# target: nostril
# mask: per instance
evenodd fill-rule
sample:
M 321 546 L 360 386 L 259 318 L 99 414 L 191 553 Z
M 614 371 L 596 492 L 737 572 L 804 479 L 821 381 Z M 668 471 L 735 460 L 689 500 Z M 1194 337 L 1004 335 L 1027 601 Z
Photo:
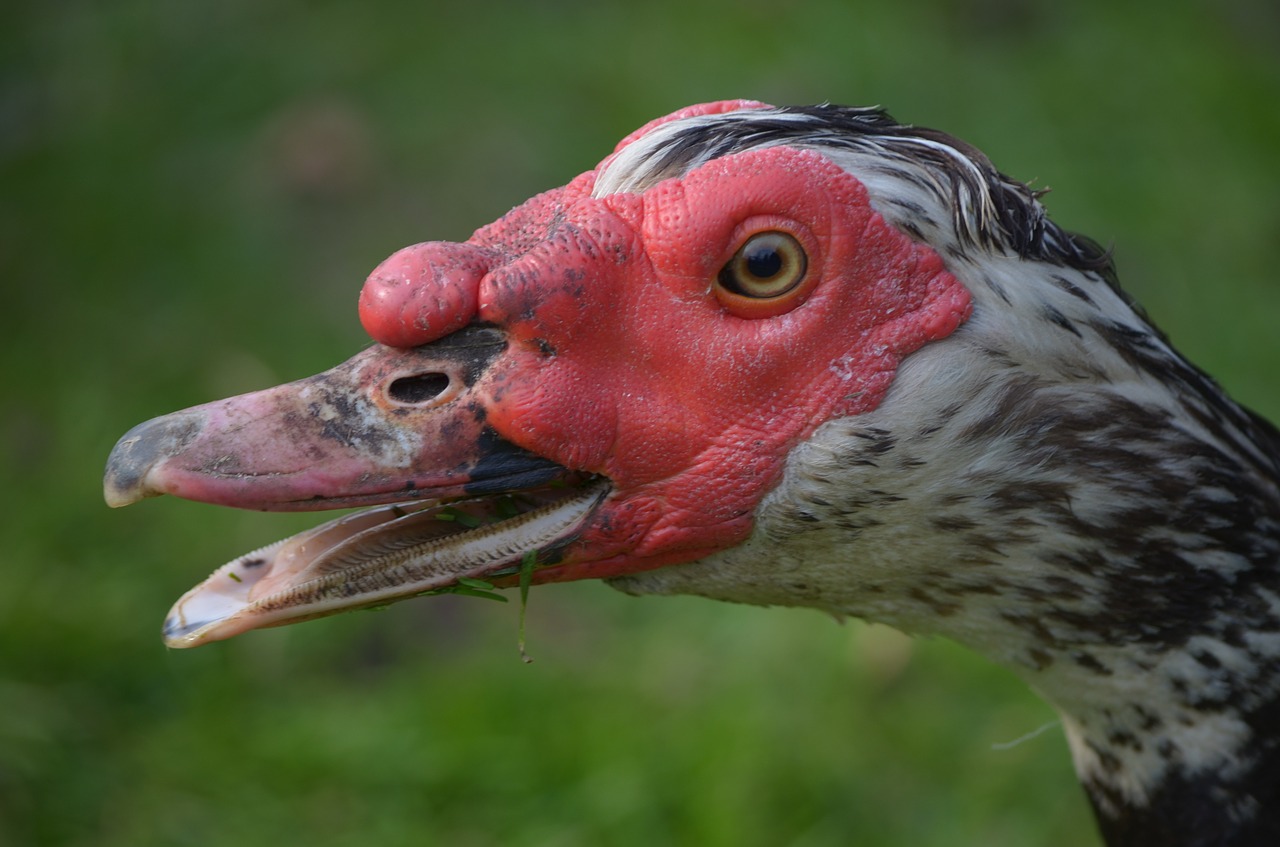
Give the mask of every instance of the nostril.
M 446 391 L 450 384 L 450 378 L 446 373 L 432 372 L 397 378 L 388 387 L 388 395 L 393 401 L 410 405 L 422 404 L 431 401 Z

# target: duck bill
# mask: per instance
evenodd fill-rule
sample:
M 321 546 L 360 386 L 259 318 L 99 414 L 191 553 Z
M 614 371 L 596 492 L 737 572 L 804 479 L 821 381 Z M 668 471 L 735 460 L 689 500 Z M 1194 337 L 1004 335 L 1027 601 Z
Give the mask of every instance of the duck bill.
M 503 578 L 553 561 L 581 532 L 610 489 L 605 479 L 583 476 L 506 441 L 485 423 L 486 374 L 507 343 L 499 331 L 479 328 L 460 331 L 429 346 L 406 350 L 375 346 L 318 376 L 171 414 L 141 424 L 122 437 L 108 459 L 104 490 L 108 504 L 119 507 L 159 494 L 242 508 L 287 511 L 368 507 L 228 562 L 179 600 L 165 621 L 165 639 L 173 647 L 193 646 L 248 631 L 467 586 L 469 581 Z

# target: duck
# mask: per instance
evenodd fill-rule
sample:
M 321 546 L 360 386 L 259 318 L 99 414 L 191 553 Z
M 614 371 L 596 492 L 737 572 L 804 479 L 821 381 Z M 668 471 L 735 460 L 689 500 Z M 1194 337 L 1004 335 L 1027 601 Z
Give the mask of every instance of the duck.
M 375 268 L 360 291 L 359 318 L 374 343 L 342 364 L 310 378 L 154 418 L 125 433 L 108 458 L 103 490 L 111 507 L 163 494 L 231 507 L 282 511 L 358 509 L 228 562 L 178 601 L 164 622 L 164 640 L 176 648 L 414 597 L 598 578 L 629 594 L 690 595 L 759 606 L 806 607 L 956 641 L 1014 672 L 1056 709 L 1104 841 L 1111 846 L 1280 845 L 1280 434 L 1182 356 L 1120 285 L 1110 251 L 1051 222 L 1039 192 L 1001 173 L 980 150 L 941 131 L 900 123 L 879 107 L 779 106 L 734 99 L 688 107 L 643 125 L 591 170 L 525 202 L 462 242 L 425 242 L 399 250 Z

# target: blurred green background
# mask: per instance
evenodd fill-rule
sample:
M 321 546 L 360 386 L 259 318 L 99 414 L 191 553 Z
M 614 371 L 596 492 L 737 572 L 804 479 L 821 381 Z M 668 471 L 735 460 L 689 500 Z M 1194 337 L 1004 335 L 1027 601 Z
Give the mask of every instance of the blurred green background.
M 259 633 L 193 652 L 166 652 L 157 628 L 171 601 L 222 561 L 315 521 L 158 500 L 113 513 L 101 503 L 99 475 L 108 449 L 129 426 L 155 414 L 320 371 L 362 346 L 354 299 L 367 272 L 388 253 L 417 240 L 462 239 L 521 200 L 593 166 L 624 133 L 683 104 L 728 97 L 883 104 L 901 119 L 942 128 L 980 145 L 1006 173 L 1055 189 L 1047 202 L 1059 222 L 1115 245 L 1123 280 L 1185 351 L 1258 411 L 1280 418 L 1280 284 L 1280 12 L 1271 0 L 1167 3 L 958 1 L 872 4 L 768 1 L 354 3 L 229 0 L 222 2 L 8 2 L 0 13 L 0 316 L 0 468 L 5 525 L 0 592 L 0 845 L 912 845 L 1085 845 L 1097 840 L 1058 728 L 1006 750 L 998 746 L 1054 720 L 1053 713 L 1012 677 L 958 648 L 803 611 L 738 608 L 692 599 L 630 599 L 596 583 L 536 589 L 530 603 L 530 666 L 517 658 L 515 606 L 448 597 Z

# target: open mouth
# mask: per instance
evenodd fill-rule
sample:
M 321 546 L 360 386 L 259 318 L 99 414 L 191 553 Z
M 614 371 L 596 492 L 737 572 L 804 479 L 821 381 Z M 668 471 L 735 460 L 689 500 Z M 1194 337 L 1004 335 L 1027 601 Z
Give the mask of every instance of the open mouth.
M 605 476 L 574 470 L 507 439 L 489 423 L 488 403 L 500 388 L 489 383 L 494 360 L 509 348 L 505 335 L 491 327 L 475 326 L 459 330 L 434 344 L 408 350 L 372 345 L 336 367 L 311 377 L 168 414 L 138 424 L 122 436 L 107 459 L 103 491 L 109 506 L 125 506 L 153 496 L 170 495 L 217 505 L 272 511 L 326 511 L 361 508 L 226 563 L 179 599 L 165 619 L 163 634 L 169 647 L 191 647 L 265 627 L 283 625 L 353 609 L 375 607 L 427 593 L 472 593 L 545 579 L 548 570 L 572 564 L 570 546 L 590 531 L 590 522 L 615 487 Z
M 413 502 L 378 506 L 342 516 L 228 562 L 177 601 L 166 618 L 162 634 L 170 647 L 191 647 L 237 635 L 248 630 L 286 624 L 360 608 L 376 607 L 416 596 L 478 587 L 474 580 L 507 585 L 519 578 L 521 569 L 554 565 L 564 547 L 575 539 L 612 487 L 604 477 L 571 475 L 544 487 L 489 496 Z

